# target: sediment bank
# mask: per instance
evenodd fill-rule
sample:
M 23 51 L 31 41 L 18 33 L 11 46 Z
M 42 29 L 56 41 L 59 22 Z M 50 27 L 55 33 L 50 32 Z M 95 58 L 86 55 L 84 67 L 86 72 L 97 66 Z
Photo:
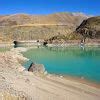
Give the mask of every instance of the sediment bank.
M 79 82 L 80 81 L 76 81 L 61 77 L 48 74 L 49 75 L 44 75 L 40 74 L 39 76 L 37 73 L 37 75 L 31 72 L 26 71 L 24 67 L 20 63 L 28 59 L 24 57 L 23 56 L 20 52 L 28 50 L 24 48 L 17 48 L 15 49 L 10 50 L 12 51 L 8 51 L 4 53 L 0 53 L 0 97 L 1 95 L 0 100 L 2 100 L 1 97 L 4 99 L 7 93 L 7 97 L 12 99 L 8 99 L 10 100 L 14 100 L 13 97 L 16 96 L 16 98 L 20 98 L 23 100 L 74 100 L 72 99 L 77 100 L 99 100 L 100 98 L 100 89 L 95 87 L 90 86 Z M 23 99 L 24 98 L 26 99 Z

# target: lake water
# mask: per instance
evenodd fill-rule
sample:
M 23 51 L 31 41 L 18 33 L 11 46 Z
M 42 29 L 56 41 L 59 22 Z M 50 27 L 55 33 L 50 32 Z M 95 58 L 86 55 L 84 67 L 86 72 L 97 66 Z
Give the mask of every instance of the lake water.
M 31 49 L 24 53 L 24 56 L 30 59 L 30 61 L 25 63 L 24 65 L 27 69 L 28 67 L 30 62 L 32 61 L 36 63 L 43 64 L 44 64 L 45 68 L 46 68 L 47 72 L 54 74 L 58 74 L 71 76 L 80 77 L 84 77 L 86 79 L 91 80 L 97 82 L 99 82 L 100 84 L 100 47 L 85 47 L 84 49 L 80 47 L 74 47 L 60 48 L 56 48 L 52 47 L 50 48 L 47 47 L 43 48 L 35 48 Z

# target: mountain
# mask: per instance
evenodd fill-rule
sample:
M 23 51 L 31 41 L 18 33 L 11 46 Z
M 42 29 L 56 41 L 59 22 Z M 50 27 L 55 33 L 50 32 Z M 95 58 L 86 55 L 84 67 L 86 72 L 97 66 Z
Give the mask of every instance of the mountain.
M 4 38 L 5 42 L 7 39 L 16 40 L 24 40 L 41 39 L 46 39 L 54 36 L 60 34 L 65 34 L 63 35 L 70 34 L 74 31 L 75 31 L 76 27 L 80 25 L 83 20 L 88 18 L 89 17 L 81 13 L 66 13 L 62 12 L 64 13 L 58 13 L 46 15 L 36 15 L 20 14 L 6 15 L 0 16 L 0 36 L 6 37 Z
M 84 20 L 76 30 L 78 34 L 79 33 L 82 34 L 84 38 L 98 39 L 100 39 L 100 16 L 96 16 L 98 17 L 92 17 L 85 20 Z
M 48 24 L 53 25 L 51 24 L 58 25 L 69 25 L 67 26 L 79 25 L 82 20 L 87 18 L 87 16 L 85 15 L 83 15 L 79 13 L 55 13 L 57 14 L 43 15 L 35 15 L 21 14 L 8 15 L 4 16 L 0 16 L 0 26 L 4 26 L 15 25 L 23 25 L 27 24 L 25 25 L 30 24 Z

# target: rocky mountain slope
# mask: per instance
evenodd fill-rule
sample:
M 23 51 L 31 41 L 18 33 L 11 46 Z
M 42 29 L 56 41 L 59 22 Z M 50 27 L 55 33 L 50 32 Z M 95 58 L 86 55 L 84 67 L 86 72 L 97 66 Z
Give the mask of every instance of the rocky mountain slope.
M 88 19 L 83 21 L 81 25 L 76 29 L 77 33 L 83 34 L 82 35 L 84 39 L 88 38 L 95 39 L 100 39 L 100 16 L 96 16 L 98 17 L 94 17 L 88 18 Z
M 1 41 L 3 36 L 3 41 L 10 40 L 24 40 L 41 39 L 45 39 L 55 36 L 59 34 L 65 34 L 63 35 L 70 34 L 74 31 L 76 27 L 80 25 L 80 24 L 83 20 L 88 18 L 89 17 L 85 15 L 80 13 L 55 13 L 57 14 L 43 15 L 36 15 L 20 14 L 10 15 L 0 16 L 0 33 Z

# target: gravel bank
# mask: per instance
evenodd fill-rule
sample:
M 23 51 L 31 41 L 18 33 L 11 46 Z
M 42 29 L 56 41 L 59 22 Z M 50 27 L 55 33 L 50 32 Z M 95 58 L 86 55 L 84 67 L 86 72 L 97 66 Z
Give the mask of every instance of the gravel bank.
M 18 49 L 12 49 L 11 51 L 3 53 L 0 53 L 0 100 L 100 100 L 100 89 L 83 84 L 79 82 L 74 81 L 65 79 L 64 78 L 51 75 L 37 75 L 31 72 L 25 71 L 24 67 L 21 65 L 21 61 L 22 62 L 29 59 L 24 58 L 23 55 L 19 52 L 23 51 L 27 51 L 26 50 L 25 48 L 20 48 Z

